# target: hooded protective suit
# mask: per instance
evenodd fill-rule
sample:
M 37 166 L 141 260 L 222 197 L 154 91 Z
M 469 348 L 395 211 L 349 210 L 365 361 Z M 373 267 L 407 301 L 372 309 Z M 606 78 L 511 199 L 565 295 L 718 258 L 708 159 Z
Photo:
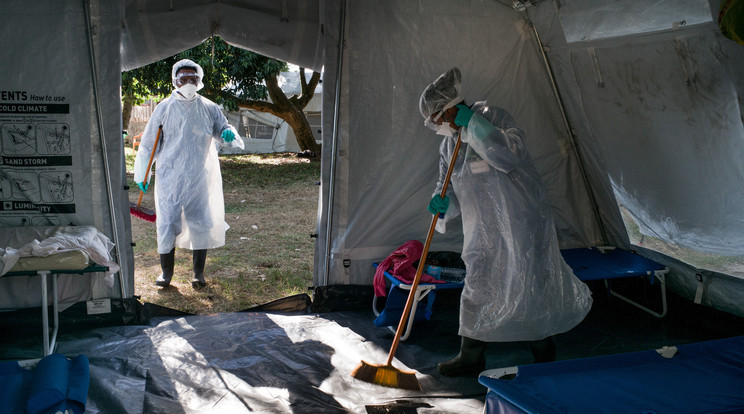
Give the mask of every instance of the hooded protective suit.
M 470 107 L 475 112 L 466 127 L 461 128 L 463 143 L 457 158 L 451 180 L 450 206 L 437 229 L 443 232 L 447 222 L 461 213 L 464 237 L 462 257 L 468 269 L 461 300 L 459 335 L 488 342 L 531 341 L 568 331 L 582 321 L 590 309 L 592 301 L 588 287 L 577 278 L 562 258 L 559 248 L 551 208 L 542 186 L 540 177 L 524 147 L 523 134 L 510 114 L 502 108 L 490 107 L 481 102 Z M 457 137 L 445 137 L 440 146 L 440 175 L 435 194 L 441 191 Z M 462 100 L 459 96 L 459 71 L 450 77 L 455 92 L 436 105 L 425 105 L 427 91 L 422 96 L 421 112 L 427 120 L 438 109 L 446 107 L 447 102 Z
M 229 226 L 224 219 L 224 203 L 221 174 L 218 158 L 217 145 L 226 145 L 220 136 L 223 130 L 230 129 L 237 137 L 237 131 L 229 124 L 217 105 L 204 97 L 197 95 L 190 100 L 185 98 L 176 90 L 156 107 L 143 133 L 135 161 L 134 182 L 144 182 L 145 173 L 159 125 L 163 125 L 163 131 L 155 156 L 155 195 L 158 254 L 167 254 L 175 247 L 199 250 L 223 246 L 225 242 L 225 233 Z M 185 64 L 181 61 L 175 65 L 197 67 L 199 74 L 203 73 L 197 63 Z M 174 77 L 178 69 L 174 66 Z

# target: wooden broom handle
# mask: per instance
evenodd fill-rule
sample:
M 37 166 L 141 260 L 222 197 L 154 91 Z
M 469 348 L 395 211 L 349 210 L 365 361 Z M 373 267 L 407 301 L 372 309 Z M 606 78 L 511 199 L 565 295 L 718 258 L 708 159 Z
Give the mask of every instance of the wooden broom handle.
M 149 160 L 144 179 L 145 183 L 149 175 L 150 169 L 152 165 L 154 157 L 161 135 L 163 127 L 161 123 L 158 128 L 157 135 L 156 133 L 156 138 Z M 144 195 L 144 191 L 140 191 L 138 202 L 136 208 L 139 209 L 141 203 Z
M 413 282 L 411 286 L 408 298 L 391 347 L 386 365 L 390 365 L 394 357 L 415 298 L 417 289 L 425 266 L 425 262 L 438 219 L 439 214 L 434 214 L 429 229 Z M 451 177 L 461 144 L 461 138 L 462 128 L 461 128 L 454 148 L 440 195 L 443 198 L 446 194 Z

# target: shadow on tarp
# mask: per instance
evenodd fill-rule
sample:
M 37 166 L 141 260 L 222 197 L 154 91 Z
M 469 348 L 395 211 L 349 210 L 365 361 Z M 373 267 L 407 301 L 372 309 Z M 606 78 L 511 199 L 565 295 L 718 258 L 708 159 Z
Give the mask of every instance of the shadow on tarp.
M 384 363 L 389 343 L 372 324 L 367 314 L 355 311 L 313 314 L 306 311 L 284 312 L 245 312 L 218 315 L 196 315 L 172 318 L 153 318 L 147 328 L 134 326 L 102 328 L 65 336 L 60 342 L 58 352 L 69 354 L 85 353 L 91 361 L 91 383 L 88 408 L 89 412 L 162 412 L 175 413 L 198 412 L 264 412 L 323 413 L 368 412 L 385 407 L 383 412 L 411 412 L 412 407 L 429 407 L 439 412 L 481 412 L 485 390 L 472 378 L 469 389 L 463 389 L 460 380 L 439 379 L 422 375 L 421 381 L 425 391 L 417 392 L 380 387 L 356 380 L 350 374 L 363 358 Z M 409 369 L 421 369 L 408 364 L 422 363 L 429 353 L 413 345 L 401 347 L 401 358 Z M 429 372 L 435 369 L 435 358 L 424 364 Z M 463 397 L 463 391 L 479 394 L 479 398 Z
M 333 351 L 331 346 L 313 338 L 290 338 L 290 329 L 276 324 L 269 314 L 240 314 L 205 316 L 194 316 L 165 320 L 142 332 L 150 339 L 149 357 L 142 368 L 145 373 L 143 412 L 166 412 L 171 413 L 215 410 L 221 412 L 342 412 L 343 408 L 334 398 L 332 393 L 321 390 L 321 386 L 334 368 L 330 361 Z M 95 362 L 101 366 L 109 363 L 106 358 Z M 100 409 L 105 412 L 117 407 L 109 405 Z M 122 405 L 126 403 L 127 395 L 123 395 Z M 133 350 L 122 350 L 124 356 Z
M 146 303 L 137 310 L 141 318 L 130 318 L 131 324 L 68 329 L 60 332 L 56 352 L 70 356 L 84 354 L 90 361 L 91 381 L 86 412 L 168 413 L 209 412 L 280 412 L 311 413 L 358 412 L 362 413 L 451 412 L 481 412 L 486 391 L 475 378 L 459 379 L 438 378 L 435 365 L 443 356 L 418 345 L 413 341 L 399 347 L 395 366 L 401 369 L 419 371 L 419 379 L 425 390 L 419 392 L 382 387 L 354 379 L 350 373 L 363 359 L 374 364 L 384 364 L 393 335 L 385 328 L 374 327 L 371 309 L 371 290 L 351 288 L 319 292 L 313 300 L 306 294 L 288 297 L 239 312 L 214 315 L 191 315 Z M 27 336 L 19 335 L 20 345 L 3 345 L 3 355 L 21 359 L 30 353 L 24 349 L 29 343 L 40 344 L 40 333 L 34 329 Z M 328 309 L 337 308 L 335 312 L 312 312 L 313 302 Z M 422 325 L 422 332 L 436 332 Z M 355 298 L 354 292 L 365 292 Z
M 350 373 L 362 360 L 375 365 L 384 365 L 393 337 L 392 331 L 373 325 L 371 286 L 315 288 L 313 299 L 304 294 L 288 297 L 239 312 L 214 315 L 190 315 L 149 304 L 131 312 L 130 325 L 91 327 L 60 333 L 57 352 L 70 356 L 84 354 L 89 358 L 91 380 L 87 409 L 89 413 L 125 412 L 129 413 L 258 412 L 332 413 L 337 412 L 379 413 L 482 412 L 486 389 L 474 378 L 446 378 L 437 373 L 436 364 L 455 355 L 460 344 L 457 334 L 459 297 L 456 293 L 437 296 L 431 321 L 417 323 L 410 338 L 399 345 L 394 366 L 403 370 L 415 370 L 424 391 L 418 392 L 381 387 L 354 379 Z M 691 303 L 672 294 L 669 298 L 669 316 L 658 319 L 606 295 L 601 287 L 593 287 L 594 305 L 586 319 L 571 331 L 557 336 L 558 358 L 562 360 L 648 349 L 744 334 L 742 318 Z M 493 343 L 487 349 L 487 369 L 533 363 L 528 343 Z M 3 355 L 23 354 L 22 348 L 2 346 Z M 31 340 L 38 348 L 40 340 L 38 331 Z

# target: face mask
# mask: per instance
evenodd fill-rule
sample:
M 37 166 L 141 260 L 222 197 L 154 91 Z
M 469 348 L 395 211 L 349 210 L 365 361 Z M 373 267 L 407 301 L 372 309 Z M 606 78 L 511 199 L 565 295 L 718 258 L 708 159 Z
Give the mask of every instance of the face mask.
M 178 90 L 181 95 L 188 100 L 190 100 L 194 98 L 196 94 L 197 88 L 197 86 L 190 83 L 187 84 L 180 87 Z
M 444 121 L 441 125 L 440 124 L 436 130 L 436 134 L 445 136 L 450 137 L 454 136 L 457 130 L 453 128 L 452 127 L 449 122 Z

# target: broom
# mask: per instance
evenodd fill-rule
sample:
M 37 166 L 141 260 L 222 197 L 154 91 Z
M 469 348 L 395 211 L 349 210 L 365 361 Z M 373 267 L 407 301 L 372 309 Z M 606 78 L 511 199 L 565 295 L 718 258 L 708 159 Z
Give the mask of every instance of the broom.
M 412 285 L 390 350 L 386 364 L 382 365 L 373 365 L 363 361 L 352 373 L 353 377 L 360 380 L 387 387 L 415 390 L 422 390 L 414 372 L 406 372 L 392 367 L 392 362 L 398 346 L 414 301 L 416 293 L 423 271 L 431 242 L 439 215 L 434 213 Z M 461 144 L 461 132 L 460 132 L 452 155 L 440 195 L 441 197 L 445 196 Z
M 150 222 L 156 222 L 156 213 L 149 209 L 140 206 L 144 195 L 144 191 L 140 191 L 139 199 L 136 205 L 130 202 L 130 213 L 134 216 Z M 159 125 L 157 133 L 156 138 L 148 164 L 147 169 L 145 175 L 145 180 L 147 180 L 154 157 L 162 132 L 162 125 Z

